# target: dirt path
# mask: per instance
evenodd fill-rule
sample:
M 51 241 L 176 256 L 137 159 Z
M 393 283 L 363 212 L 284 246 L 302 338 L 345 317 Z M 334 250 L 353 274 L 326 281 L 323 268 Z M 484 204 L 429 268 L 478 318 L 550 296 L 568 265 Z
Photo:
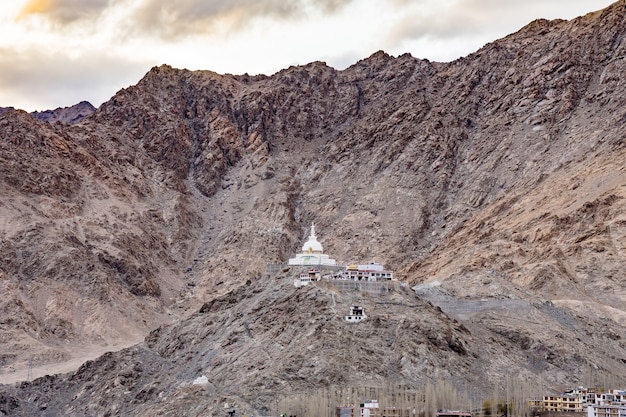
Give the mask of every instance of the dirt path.
M 13 384 L 19 382 L 31 380 L 48 375 L 61 374 L 75 371 L 86 361 L 95 359 L 105 353 L 117 351 L 141 342 L 141 339 L 110 346 L 89 346 L 80 348 L 71 359 L 62 362 L 33 366 L 31 370 L 31 374 L 29 379 L 29 368 L 27 364 L 20 366 L 0 367 L 0 384 Z

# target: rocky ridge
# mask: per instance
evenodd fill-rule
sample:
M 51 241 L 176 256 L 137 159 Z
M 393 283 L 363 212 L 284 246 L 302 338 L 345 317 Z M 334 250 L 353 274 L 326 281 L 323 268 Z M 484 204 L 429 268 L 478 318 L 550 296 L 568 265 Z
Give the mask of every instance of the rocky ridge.
M 404 55 L 394 58 L 381 51 L 340 72 L 320 63 L 288 68 L 270 77 L 235 76 L 155 66 L 137 85 L 120 91 L 91 116 L 72 125 L 40 123 L 24 112 L 10 110 L 0 114 L 0 147 L 2 234 L 1 267 L 4 366 L 23 366 L 30 354 L 41 364 L 72 355 L 64 343 L 105 347 L 143 335 L 154 326 L 194 313 L 205 302 L 264 285 L 286 297 L 295 290 L 263 278 L 265 263 L 285 261 L 298 247 L 308 225 L 315 220 L 326 251 L 342 262 L 376 260 L 386 263 L 417 290 L 394 315 L 406 315 L 413 324 L 420 320 L 415 314 L 457 320 L 468 331 L 456 334 L 468 355 L 443 346 L 423 352 L 402 343 L 366 353 L 378 356 L 403 351 L 406 359 L 391 373 L 369 367 L 360 377 L 380 375 L 409 384 L 424 383 L 424 374 L 477 383 L 471 368 L 480 365 L 482 382 L 501 383 L 512 370 L 526 380 L 540 378 L 550 385 L 577 384 L 589 373 L 607 378 L 626 374 L 624 297 L 626 214 L 623 66 L 626 1 L 620 1 L 606 9 L 569 21 L 536 21 L 460 60 L 440 64 Z M 142 346 L 97 360 L 116 378 L 125 357 L 136 350 L 155 356 L 173 333 L 199 342 L 199 312 L 177 326 L 151 334 Z M 215 381 L 220 366 L 199 361 L 202 354 L 229 355 L 217 339 L 246 324 L 241 317 L 205 334 L 208 345 L 192 352 L 182 345 L 173 350 L 172 363 L 190 360 Z M 297 374 L 323 385 L 333 381 L 315 380 L 315 367 L 279 368 L 279 364 L 262 368 L 257 379 Z M 89 376 L 81 373 L 32 383 L 38 388 L 49 383 L 49 392 L 78 389 Z M 253 359 L 230 370 L 244 405 L 261 410 L 242 386 L 242 377 L 260 365 Z M 155 408 L 160 385 L 142 402 Z M 417 326 L 411 339 L 421 340 L 428 328 Z M 288 379 L 291 392 L 311 387 Z M 277 318 L 271 323 L 289 330 L 290 320 Z M 143 378 L 132 389 L 142 390 L 154 379 Z M 408 363 L 423 360 L 433 366 L 412 368 Z M 335 363 L 345 360 L 338 352 L 327 355 Z M 292 342 L 296 352 L 305 349 L 303 340 Z M 424 304 L 426 299 L 441 307 L 443 314 Z M 281 388 L 266 388 L 277 396 L 288 394 Z M 299 323 L 304 332 L 313 331 L 313 323 Z M 311 289 L 327 300 L 330 290 Z M 201 408 L 209 403 L 190 399 Z M 18 405 L 22 394 L 11 393 Z M 276 308 L 288 312 L 289 302 Z
M 65 123 L 76 123 L 92 114 L 96 109 L 92 104 L 86 101 L 83 101 L 75 105 L 62 108 L 58 108 L 54 110 L 36 111 L 31 114 L 36 118 L 42 121 L 53 123 L 59 121 Z

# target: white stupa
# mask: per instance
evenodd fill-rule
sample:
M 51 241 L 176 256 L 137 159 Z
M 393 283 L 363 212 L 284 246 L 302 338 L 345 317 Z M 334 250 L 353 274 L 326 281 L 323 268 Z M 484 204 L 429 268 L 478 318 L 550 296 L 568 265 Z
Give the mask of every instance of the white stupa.
M 328 265 L 335 266 L 337 262 L 333 259 L 329 259 L 329 255 L 323 254 L 323 247 L 316 237 L 314 223 L 311 227 L 310 236 L 303 246 L 302 249 L 302 253 L 297 254 L 295 258 L 290 258 L 288 264 L 291 265 Z

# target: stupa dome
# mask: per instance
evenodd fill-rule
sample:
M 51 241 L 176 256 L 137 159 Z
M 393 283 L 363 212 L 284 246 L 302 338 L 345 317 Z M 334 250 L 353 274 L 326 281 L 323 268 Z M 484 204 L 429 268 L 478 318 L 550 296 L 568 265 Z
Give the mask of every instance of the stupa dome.
M 336 266 L 336 260 L 329 258 L 329 256 L 323 253 L 323 246 L 317 239 L 315 232 L 315 226 L 311 225 L 311 232 L 309 237 L 302 247 L 302 253 L 296 254 L 296 258 L 289 258 L 289 265 L 322 265 L 326 266 L 329 265 Z

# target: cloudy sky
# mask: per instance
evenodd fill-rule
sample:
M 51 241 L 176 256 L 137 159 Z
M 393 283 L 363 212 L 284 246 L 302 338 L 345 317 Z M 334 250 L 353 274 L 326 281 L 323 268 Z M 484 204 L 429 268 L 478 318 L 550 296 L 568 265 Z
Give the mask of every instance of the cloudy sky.
M 416 57 L 437 61 L 449 61 L 473 52 L 486 43 L 510 34 L 536 18 L 573 18 L 608 6 L 612 0 L 11 0 L 4 0 L 0 10 L 0 107 L 11 106 L 31 111 L 67 106 L 86 99 L 97 107 L 120 89 L 136 83 L 152 66 L 166 63 L 178 68 L 208 69 L 221 73 L 272 74 L 286 67 L 320 60 L 340 70 L 381 49 L 395 56 L 408 52 Z

